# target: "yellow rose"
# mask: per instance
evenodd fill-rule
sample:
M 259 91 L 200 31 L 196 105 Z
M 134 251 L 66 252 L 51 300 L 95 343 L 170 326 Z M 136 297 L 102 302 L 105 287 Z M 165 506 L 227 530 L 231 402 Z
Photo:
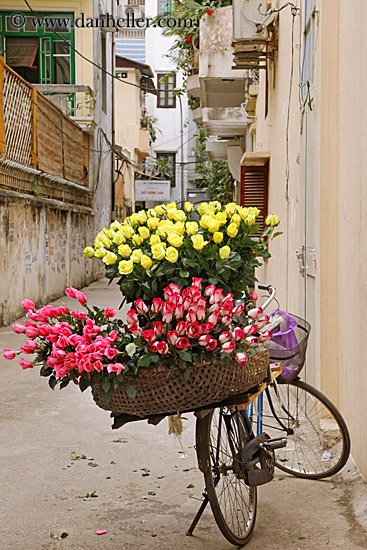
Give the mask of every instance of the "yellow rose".
M 176 248 L 180 247 L 183 243 L 183 236 L 181 235 L 179 235 L 174 232 L 169 232 L 167 236 L 167 240 L 170 245 L 175 247 Z
M 171 209 L 177 209 L 176 201 L 175 203 L 173 200 L 173 202 L 166 205 L 167 212 Z
M 160 243 L 161 241 L 159 235 L 155 234 L 151 236 L 150 241 L 149 240 L 150 245 L 154 245 Z
M 159 223 L 159 220 L 155 217 L 151 217 L 147 220 L 147 224 L 150 230 L 154 230 L 158 227 Z
M 214 233 L 218 232 L 219 228 L 219 223 L 217 219 L 212 218 L 210 222 L 208 224 L 208 228 L 209 232 Z
M 151 247 L 151 251 L 154 259 L 161 260 L 163 260 L 165 256 L 165 249 L 163 245 L 161 244 L 155 244 Z
M 259 215 L 260 211 L 258 208 L 254 207 L 251 207 L 247 210 L 249 210 L 249 213 L 255 215 L 256 218 Z
M 233 203 L 228 203 L 225 207 L 226 212 L 231 216 L 236 212 L 236 207 L 237 207 L 236 203 L 235 203 L 231 202 Z
M 106 248 L 110 248 L 112 242 L 106 235 L 102 235 L 99 240 Z
M 245 220 L 247 217 L 249 213 L 247 208 L 243 207 L 239 209 L 239 213 L 242 220 Z
M 117 259 L 117 255 L 110 251 L 109 250 L 105 256 L 104 256 L 102 261 L 107 265 L 112 265 L 116 263 Z
M 153 218 L 157 216 L 157 214 L 154 209 L 148 209 L 147 213 L 148 217 L 149 218 Z
M 167 217 L 170 219 L 168 220 L 173 220 L 175 217 L 176 212 L 177 214 L 177 209 L 172 207 L 173 208 L 168 209 L 167 212 Z
M 164 205 L 159 205 L 154 208 L 154 209 L 157 215 L 157 216 L 161 217 L 162 216 L 166 213 L 166 209 Z
M 166 251 L 166 258 L 170 263 L 174 263 L 177 261 L 178 257 L 178 252 L 176 248 L 172 247 L 168 247 Z
M 131 221 L 132 225 L 137 225 L 135 224 L 139 223 L 139 217 L 137 213 L 133 213 L 130 217 L 130 223 Z
M 104 230 L 105 234 L 108 238 L 108 239 L 112 240 L 115 234 L 115 231 L 111 229 L 107 230 Z
M 203 248 L 207 243 L 208 242 L 205 242 L 203 237 L 200 233 L 199 235 L 195 235 L 191 236 L 191 239 L 193 243 L 193 247 L 197 250 L 202 250 Z
M 151 258 L 146 255 L 143 255 L 141 259 L 141 264 L 144 269 L 148 269 L 152 266 L 152 262 Z
M 132 251 L 131 247 L 129 245 L 125 244 L 124 245 L 120 245 L 118 248 L 118 252 L 122 257 L 126 258 L 130 258 Z
M 123 260 L 119 262 L 119 273 L 123 275 L 128 275 L 133 272 L 134 266 L 134 265 L 132 261 L 130 260 Z
M 121 227 L 121 223 L 119 221 L 115 220 L 115 221 L 111 223 L 110 228 L 111 229 L 116 231 L 117 230 Z
M 94 258 L 94 251 L 93 247 L 86 247 L 84 250 L 84 256 L 92 258 L 93 256 Z
M 121 229 L 122 232 L 126 238 L 131 238 L 133 236 L 134 232 L 134 231 L 130 225 L 124 225 Z
M 148 239 L 150 235 L 150 232 L 148 228 L 144 226 L 142 226 L 138 228 L 138 231 L 140 235 L 143 239 Z
M 238 228 L 238 226 L 239 226 L 241 222 L 241 218 L 238 214 L 234 214 L 232 217 L 231 222 L 236 224 Z
M 219 252 L 221 259 L 227 259 L 229 256 L 231 252 L 231 251 L 230 247 L 225 245 L 226 246 L 221 247 L 219 251 Z
M 218 244 L 222 242 L 223 238 L 223 233 L 218 231 L 214 233 L 213 238 L 214 242 Z
M 186 222 L 186 231 L 188 235 L 195 235 L 198 231 L 198 224 L 195 222 Z
M 210 223 L 212 219 L 210 215 L 204 214 L 201 219 L 199 223 L 200 223 L 200 226 L 204 229 L 208 229 L 209 223 Z
M 198 206 L 198 212 L 200 216 L 202 216 L 207 212 L 208 208 L 208 203 L 204 202 Z
M 225 212 L 220 212 L 216 214 L 216 218 L 220 224 L 221 226 L 225 224 L 227 220 L 227 216 Z
M 184 210 L 189 213 L 193 211 L 193 204 L 190 202 L 188 201 L 184 203 Z
M 218 201 L 213 201 L 209 203 L 209 206 L 213 207 L 215 211 L 216 209 L 218 212 L 221 208 L 221 203 Z
M 270 225 L 272 228 L 280 223 L 279 217 L 278 216 L 273 214 L 274 215 L 271 215 L 267 216 L 265 223 L 266 225 Z
M 186 216 L 183 210 L 177 210 L 174 215 L 174 219 L 178 222 L 184 222 L 186 220 Z
M 251 215 L 248 215 L 245 221 L 246 224 L 250 226 L 254 224 L 256 221 L 256 216 L 253 214 L 249 214 Z
M 137 214 L 138 220 L 141 224 L 145 224 L 147 220 L 146 212 L 144 210 L 140 210 Z
M 235 223 L 230 223 L 227 229 L 227 235 L 232 238 L 236 237 L 237 233 L 238 233 L 238 229 Z
M 143 240 L 139 235 L 135 234 L 134 234 L 132 238 L 132 241 L 134 245 L 139 246 L 142 244 Z
M 183 222 L 176 222 L 173 227 L 173 229 L 176 233 L 180 235 L 184 235 L 185 231 L 185 226 Z
M 157 229 L 157 233 L 159 237 L 164 238 L 168 237 L 167 236 L 167 228 L 163 227 L 158 227 Z
M 112 240 L 114 244 L 120 245 L 124 243 L 125 242 L 125 238 L 122 232 L 121 231 L 117 231 L 119 232 L 116 232 Z
M 98 258 L 102 258 L 107 254 L 107 250 L 106 250 L 103 248 L 98 248 L 97 250 L 96 248 L 94 255 Z
M 131 256 L 131 260 L 135 263 L 140 263 L 141 261 L 142 255 L 143 257 L 143 251 L 142 253 L 141 249 L 134 249 Z

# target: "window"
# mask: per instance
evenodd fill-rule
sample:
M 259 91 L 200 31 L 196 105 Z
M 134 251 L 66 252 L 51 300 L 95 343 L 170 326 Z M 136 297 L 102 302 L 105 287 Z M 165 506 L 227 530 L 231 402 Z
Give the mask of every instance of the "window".
M 268 163 L 265 164 L 260 166 L 245 165 L 241 167 L 241 205 L 245 207 L 256 207 L 261 211 L 256 221 L 259 225 L 259 232 L 254 235 L 261 235 L 265 226 L 265 220 L 268 214 Z
M 70 58 L 70 45 L 60 40 L 53 42 L 53 52 L 54 74 L 54 83 L 61 84 L 70 84 L 70 67 L 71 63 Z
M 171 183 L 171 187 L 175 187 L 176 183 L 176 152 L 156 152 L 157 168 L 157 175 L 164 179 L 169 179 Z
M 158 108 L 176 108 L 176 98 L 174 90 L 176 86 L 176 74 L 169 74 L 171 75 L 163 74 L 157 74 L 157 86 L 158 90 L 157 105 Z
M 158 0 L 159 4 L 159 14 L 167 13 L 167 12 L 171 13 L 172 12 L 173 4 L 173 0 Z

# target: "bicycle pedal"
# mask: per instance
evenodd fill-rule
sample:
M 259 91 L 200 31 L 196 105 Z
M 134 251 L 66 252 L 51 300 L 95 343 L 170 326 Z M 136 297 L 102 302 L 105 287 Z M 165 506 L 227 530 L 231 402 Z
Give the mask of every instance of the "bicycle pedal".
M 260 444 L 260 446 L 267 449 L 268 450 L 273 450 L 285 447 L 287 444 L 287 438 L 282 437 L 278 438 L 269 439 Z

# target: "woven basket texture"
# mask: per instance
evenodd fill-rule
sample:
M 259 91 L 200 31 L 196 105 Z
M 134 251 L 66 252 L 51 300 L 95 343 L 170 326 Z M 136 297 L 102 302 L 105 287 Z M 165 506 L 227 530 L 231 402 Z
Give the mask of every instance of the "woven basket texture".
M 122 386 L 114 390 L 107 405 L 102 396 L 92 395 L 98 407 L 115 413 L 142 416 L 160 414 L 168 414 L 183 411 L 190 411 L 247 391 L 267 379 L 269 364 L 269 355 L 267 350 L 258 351 L 254 356 L 250 355 L 248 363 L 244 366 L 234 363 L 226 366 L 218 364 L 206 363 L 191 369 L 189 380 L 184 380 L 183 371 L 177 367 L 170 373 L 166 371 L 158 372 L 156 368 L 152 369 L 141 369 L 132 383 L 136 391 L 136 395 L 134 399 L 128 397 Z

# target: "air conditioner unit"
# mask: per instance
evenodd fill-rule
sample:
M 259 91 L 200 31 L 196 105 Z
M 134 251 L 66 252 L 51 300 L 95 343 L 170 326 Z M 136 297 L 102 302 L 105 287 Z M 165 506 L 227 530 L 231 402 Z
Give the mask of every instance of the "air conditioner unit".
M 233 0 L 233 39 L 235 42 L 243 39 L 252 40 L 265 40 L 267 35 L 267 31 L 263 24 L 265 18 L 264 14 L 260 14 L 259 7 L 261 4 L 261 0 Z

